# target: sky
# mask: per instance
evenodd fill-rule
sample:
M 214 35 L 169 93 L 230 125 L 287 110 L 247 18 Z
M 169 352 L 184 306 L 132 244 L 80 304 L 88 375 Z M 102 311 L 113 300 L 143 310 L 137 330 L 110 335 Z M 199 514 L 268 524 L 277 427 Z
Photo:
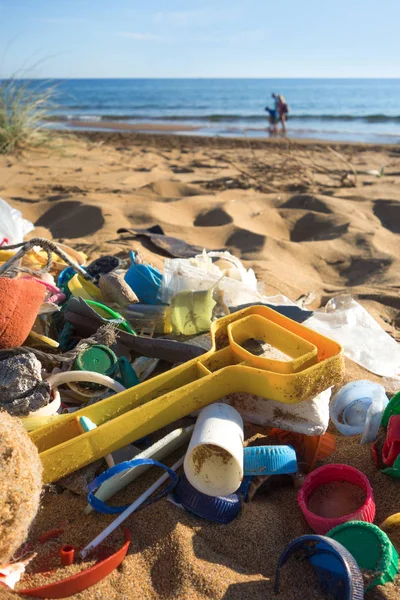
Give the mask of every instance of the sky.
M 0 78 L 15 75 L 44 78 L 133 77 L 249 77 L 400 77 L 400 0 L 283 0 L 279 1 L 263 0 L 91 0 L 0 0 L 0 19 L 2 34 L 0 40 Z

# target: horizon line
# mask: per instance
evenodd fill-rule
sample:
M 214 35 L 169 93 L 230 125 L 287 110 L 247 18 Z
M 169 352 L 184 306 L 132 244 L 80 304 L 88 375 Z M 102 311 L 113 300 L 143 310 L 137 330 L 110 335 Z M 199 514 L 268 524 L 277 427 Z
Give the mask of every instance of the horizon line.
M 42 77 L 16 77 L 10 76 L 8 77 L 0 77 L 0 80 L 10 79 L 21 80 L 44 80 L 48 79 L 61 80 L 85 80 L 89 79 L 98 80 L 129 80 L 133 79 L 142 80 L 199 80 L 322 80 L 326 81 L 339 80 L 365 80 L 369 81 L 374 80 L 386 80 L 395 81 L 400 80 L 400 77 L 380 77 L 376 76 L 366 77 L 319 77 L 315 76 L 305 77 L 225 77 L 219 77 L 215 76 L 211 77 L 207 76 L 191 77 L 137 77 L 133 76 L 117 77 L 99 77 L 95 76 L 85 77 L 56 77 L 52 76 Z

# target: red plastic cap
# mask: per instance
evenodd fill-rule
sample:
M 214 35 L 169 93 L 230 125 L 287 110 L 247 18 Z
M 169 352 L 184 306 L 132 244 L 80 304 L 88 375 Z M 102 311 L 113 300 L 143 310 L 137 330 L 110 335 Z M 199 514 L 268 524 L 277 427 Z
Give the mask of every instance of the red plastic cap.
M 297 499 L 300 507 L 308 524 L 316 533 L 324 535 L 334 527 L 348 521 L 363 521 L 372 523 L 375 517 L 376 510 L 372 488 L 367 477 L 361 472 L 354 468 L 344 464 L 329 464 L 321 467 L 313 471 L 307 476 L 303 485 L 299 491 Z M 312 495 L 318 487 L 334 482 L 347 482 L 357 486 L 363 489 L 366 495 L 365 503 L 358 509 L 350 514 L 339 517 L 328 518 L 316 515 L 308 509 L 308 504 Z

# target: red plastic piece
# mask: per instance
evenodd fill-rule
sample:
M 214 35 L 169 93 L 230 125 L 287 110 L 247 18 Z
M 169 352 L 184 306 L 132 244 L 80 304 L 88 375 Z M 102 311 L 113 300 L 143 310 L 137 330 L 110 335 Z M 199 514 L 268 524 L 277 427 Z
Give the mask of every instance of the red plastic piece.
M 52 529 L 42 534 L 38 539 L 39 543 L 43 544 L 47 542 L 48 540 L 53 539 L 59 537 L 64 533 L 64 529 Z
M 385 464 L 391 467 L 400 453 L 400 415 L 394 415 L 389 418 L 386 439 L 382 451 L 382 459 Z
M 308 475 L 302 487 L 299 491 L 297 499 L 300 507 L 308 524 L 316 533 L 324 535 L 333 528 L 340 524 L 350 521 L 360 520 L 359 521 L 373 522 L 376 510 L 372 488 L 367 477 L 361 472 L 354 468 L 344 464 L 333 464 L 323 466 L 315 470 Z M 366 492 L 366 499 L 362 507 L 350 514 L 339 517 L 327 518 L 319 516 L 311 512 L 308 508 L 308 501 L 315 490 L 320 486 L 334 482 L 344 482 L 344 481 L 360 487 Z
M 66 545 L 61 547 L 60 552 L 61 560 L 61 564 L 64 566 L 68 566 L 72 564 L 73 564 L 75 555 L 75 548 L 70 545 Z
M 375 443 L 371 446 L 371 450 L 374 462 L 377 469 L 379 469 L 379 459 L 377 446 L 375 441 Z
M 97 563 L 92 567 L 73 576 L 57 582 L 36 588 L 21 590 L 19 594 L 35 597 L 44 598 L 66 598 L 82 591 L 96 584 L 118 567 L 124 559 L 128 550 L 132 536 L 131 532 L 127 528 L 122 528 L 126 540 L 122 547 L 113 554 L 104 560 Z

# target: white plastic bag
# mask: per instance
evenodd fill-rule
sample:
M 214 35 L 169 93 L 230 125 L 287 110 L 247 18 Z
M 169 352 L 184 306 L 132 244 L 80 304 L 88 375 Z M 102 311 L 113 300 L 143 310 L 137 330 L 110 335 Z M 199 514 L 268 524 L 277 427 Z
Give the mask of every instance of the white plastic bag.
M 23 218 L 21 212 L 13 208 L 4 200 L 0 197 L 0 247 L 3 245 L 11 245 L 19 243 L 23 241 L 25 235 L 34 229 L 33 223 Z
M 329 300 L 325 308 L 325 312 L 316 312 L 302 324 L 336 341 L 342 345 L 346 356 L 363 367 L 379 376 L 392 377 L 400 373 L 400 346 L 389 334 L 385 332 L 367 311 L 349 295 L 341 295 Z
M 241 261 L 228 252 L 204 252 L 191 259 L 166 259 L 164 265 L 164 271 L 161 289 L 161 301 L 166 304 L 170 304 L 172 296 L 178 292 L 186 290 L 196 291 L 207 290 L 218 284 L 217 288 L 224 293 L 223 299 L 226 306 L 233 307 L 248 304 L 265 303 L 294 305 L 290 300 L 283 296 L 268 297 L 263 295 L 253 270 L 246 270 Z M 212 262 L 212 258 L 219 258 L 231 264 L 231 268 L 221 268 Z

